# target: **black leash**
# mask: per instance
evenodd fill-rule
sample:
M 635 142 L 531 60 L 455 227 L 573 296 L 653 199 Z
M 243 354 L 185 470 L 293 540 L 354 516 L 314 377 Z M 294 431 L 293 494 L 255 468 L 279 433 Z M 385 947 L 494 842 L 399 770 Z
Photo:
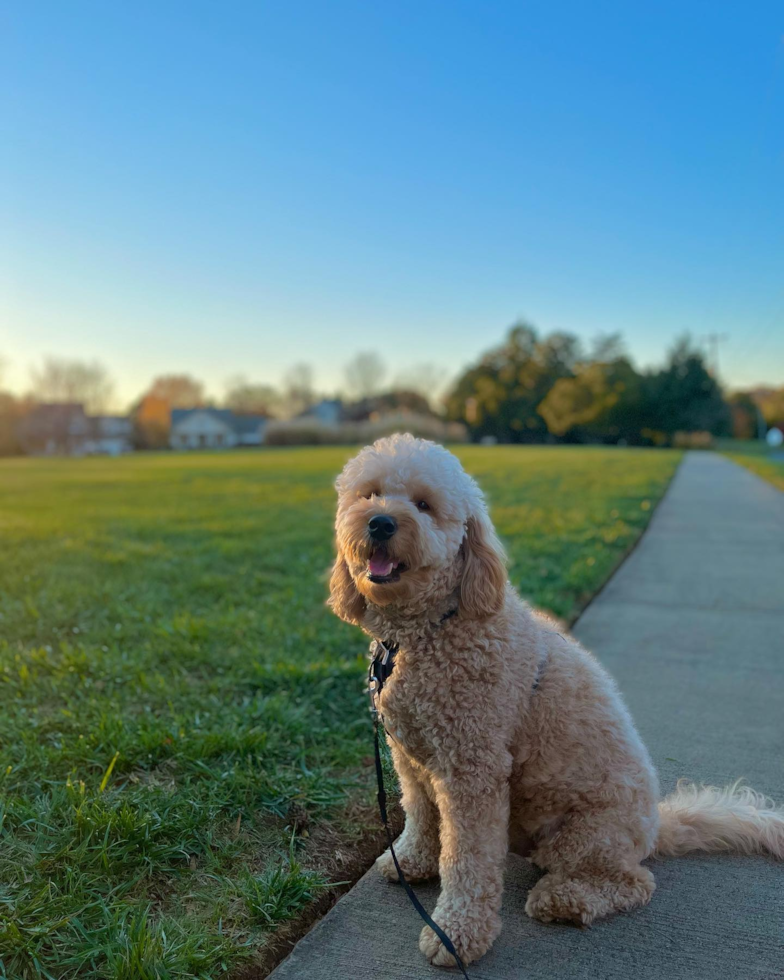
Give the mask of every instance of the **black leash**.
M 377 798 L 382 823 L 384 827 L 390 851 L 400 882 L 415 909 L 423 920 L 433 931 L 454 959 L 465 980 L 469 980 L 465 967 L 450 938 L 425 910 L 410 884 L 405 877 L 394 850 L 393 839 L 388 820 L 380 747 L 380 738 L 379 729 L 383 726 L 375 702 L 385 682 L 391 674 L 394 666 L 394 660 L 398 649 L 397 645 L 385 645 L 377 640 L 376 653 L 369 667 L 369 690 L 371 703 L 370 710 L 373 717 L 374 735 L 374 752 L 378 791 Z

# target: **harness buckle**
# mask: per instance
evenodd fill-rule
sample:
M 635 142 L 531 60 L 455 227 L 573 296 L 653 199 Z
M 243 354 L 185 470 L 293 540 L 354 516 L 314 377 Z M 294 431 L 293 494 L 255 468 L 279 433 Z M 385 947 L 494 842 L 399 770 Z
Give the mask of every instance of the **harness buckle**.
M 373 715 L 374 719 L 378 717 L 378 711 L 376 707 L 376 697 L 379 687 L 379 681 L 373 672 L 373 668 L 375 664 L 375 659 L 370 668 L 368 680 L 368 692 L 370 704 L 369 705 L 369 712 Z
M 371 647 L 372 658 L 368 673 L 368 691 L 370 702 L 370 711 L 375 720 L 380 716 L 375 702 L 392 670 L 396 646 L 391 645 L 387 646 L 383 641 L 375 640 Z

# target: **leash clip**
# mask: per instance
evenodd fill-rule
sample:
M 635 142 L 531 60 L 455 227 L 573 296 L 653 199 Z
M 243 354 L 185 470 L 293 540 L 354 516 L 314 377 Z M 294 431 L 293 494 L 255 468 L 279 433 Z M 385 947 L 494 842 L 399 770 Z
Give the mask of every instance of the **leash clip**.
M 373 656 L 368 670 L 368 693 L 370 702 L 369 710 L 374 720 L 378 719 L 379 712 L 376 703 L 376 699 L 383 685 L 383 672 L 381 668 L 385 667 L 390 655 L 390 651 L 381 640 L 376 640 L 372 647 Z

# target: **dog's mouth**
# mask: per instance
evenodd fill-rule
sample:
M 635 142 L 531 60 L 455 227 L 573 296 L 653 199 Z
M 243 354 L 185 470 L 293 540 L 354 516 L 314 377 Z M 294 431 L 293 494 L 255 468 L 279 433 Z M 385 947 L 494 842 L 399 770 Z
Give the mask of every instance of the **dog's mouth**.
M 406 569 L 405 564 L 391 558 L 383 548 L 375 549 L 368 561 L 367 572 L 368 579 L 375 584 L 384 584 L 398 581 L 401 575 Z

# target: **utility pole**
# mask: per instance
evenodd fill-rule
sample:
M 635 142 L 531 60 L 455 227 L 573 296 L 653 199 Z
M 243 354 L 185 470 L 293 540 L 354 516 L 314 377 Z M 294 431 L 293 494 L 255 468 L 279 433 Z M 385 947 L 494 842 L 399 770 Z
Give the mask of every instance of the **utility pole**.
M 714 378 L 718 380 L 719 370 L 719 345 L 728 339 L 727 333 L 720 333 L 712 332 L 700 338 L 707 343 L 709 351 L 710 371 Z

